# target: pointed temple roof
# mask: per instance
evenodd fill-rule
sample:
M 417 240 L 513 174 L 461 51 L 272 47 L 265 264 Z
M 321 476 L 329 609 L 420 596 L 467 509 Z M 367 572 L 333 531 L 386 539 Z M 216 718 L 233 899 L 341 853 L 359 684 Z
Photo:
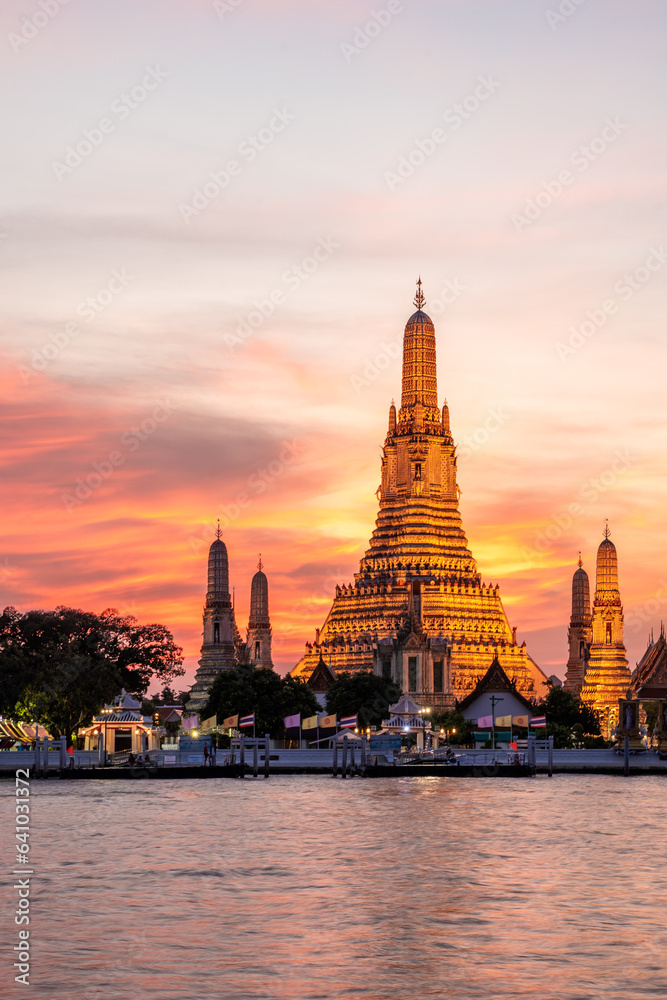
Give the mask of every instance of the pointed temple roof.
M 229 569 L 227 548 L 219 535 L 210 546 L 208 565 L 208 598 L 229 598 Z
M 604 538 L 598 549 L 596 569 L 596 600 L 605 596 L 615 597 L 619 593 L 617 549 L 610 539 L 610 531 L 607 523 L 605 529 Z
M 268 580 L 263 570 L 263 565 L 260 553 L 259 558 L 258 569 L 253 577 L 251 585 L 250 610 L 249 621 L 248 628 L 268 627 L 270 624 L 268 590 Z
M 329 690 L 336 679 L 336 675 L 332 668 L 326 663 L 321 653 L 318 662 L 307 681 L 307 685 L 312 691 L 323 693 Z
M 487 671 L 470 694 L 461 701 L 457 707 L 459 711 L 465 711 L 481 694 L 503 691 L 510 693 L 532 712 L 535 707 L 518 692 L 516 686 L 510 679 L 502 667 L 496 654 Z
M 588 574 L 584 571 L 580 553 L 578 567 L 573 576 L 572 585 L 572 608 L 571 613 L 573 619 L 578 619 L 591 614 L 590 595 L 590 586 Z

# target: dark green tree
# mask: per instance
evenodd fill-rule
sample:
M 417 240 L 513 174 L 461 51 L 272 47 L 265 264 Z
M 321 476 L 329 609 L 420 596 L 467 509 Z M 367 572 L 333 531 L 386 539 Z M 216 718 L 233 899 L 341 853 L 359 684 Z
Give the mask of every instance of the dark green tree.
M 13 608 L 6 608 L 0 618 L 0 711 L 19 718 L 33 719 L 41 723 L 54 735 L 70 736 L 81 726 L 89 723 L 105 702 L 109 701 L 123 689 L 142 695 L 154 676 L 165 682 L 183 673 L 181 651 L 166 628 L 156 624 L 141 626 L 133 616 L 120 616 L 113 608 L 98 614 L 60 606 L 53 611 L 30 611 L 22 615 Z
M 381 726 L 383 719 L 387 718 L 389 706 L 400 698 L 401 689 L 395 682 L 365 671 L 353 674 L 345 672 L 339 675 L 326 694 L 326 711 L 331 714 L 336 713 L 338 717 L 357 714 L 360 727 Z
M 431 720 L 434 729 L 444 729 L 447 736 L 448 742 L 454 745 L 466 745 L 471 742 L 471 734 L 476 727 L 474 723 L 466 719 L 462 712 L 455 710 L 447 712 L 434 713 Z
M 259 736 L 267 732 L 273 737 L 281 737 L 284 731 L 284 717 L 299 713 L 304 716 L 314 715 L 319 708 L 316 698 L 304 682 L 290 677 L 283 678 L 271 669 L 254 667 L 248 664 L 239 664 L 235 669 L 224 671 L 216 678 L 209 692 L 209 700 L 200 713 L 201 719 L 216 715 L 219 723 L 226 717 L 255 713 L 255 730 Z
M 601 730 L 597 715 L 590 706 L 582 703 L 569 692 L 560 687 L 552 685 L 544 701 L 540 706 L 547 718 L 546 735 L 554 737 L 554 746 L 560 748 L 572 747 L 576 744 L 593 745 L 599 742 Z

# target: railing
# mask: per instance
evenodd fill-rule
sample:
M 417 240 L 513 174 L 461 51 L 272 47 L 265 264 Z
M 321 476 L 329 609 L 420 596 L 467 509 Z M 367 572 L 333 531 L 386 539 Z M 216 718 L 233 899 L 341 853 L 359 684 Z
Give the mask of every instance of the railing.
M 429 764 L 427 763 L 456 765 L 493 766 L 498 764 L 507 765 L 524 765 L 527 761 L 526 753 L 511 751 L 466 751 L 454 752 L 450 748 L 445 750 L 427 751 L 405 751 L 395 757 L 396 763 L 400 765 L 413 764 Z

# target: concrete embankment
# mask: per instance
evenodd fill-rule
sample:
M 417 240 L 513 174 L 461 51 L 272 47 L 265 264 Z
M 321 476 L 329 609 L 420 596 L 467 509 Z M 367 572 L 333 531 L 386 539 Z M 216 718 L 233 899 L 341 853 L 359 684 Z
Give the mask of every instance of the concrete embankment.
M 252 775 L 254 767 L 253 755 L 246 753 L 244 766 L 240 764 L 238 754 L 232 763 L 229 754 L 219 754 L 217 766 L 204 765 L 204 758 L 188 753 L 165 753 L 161 751 L 157 756 L 157 766 L 146 767 L 112 766 L 101 769 L 97 755 L 76 752 L 72 765 L 60 770 L 58 754 L 49 754 L 48 776 L 74 780 L 128 780 L 237 778 Z M 512 763 L 504 753 L 496 755 L 488 751 L 461 751 L 455 764 L 432 763 L 383 764 L 383 758 L 368 754 L 366 773 L 369 777 L 422 776 L 463 777 L 520 777 L 548 773 L 547 751 L 537 751 L 535 769 L 531 768 L 523 761 L 518 764 Z M 554 750 L 553 755 L 553 774 L 624 774 L 624 757 L 611 750 Z M 331 750 L 288 750 L 272 748 L 269 755 L 269 773 L 274 775 L 303 774 L 331 775 L 333 771 L 333 754 Z M 652 752 L 630 756 L 629 775 L 667 775 L 667 762 Z M 0 777 L 13 778 L 16 769 L 27 769 L 34 775 L 34 754 L 30 752 L 16 752 L 2 751 L 0 755 Z M 357 752 L 353 762 L 347 761 L 348 771 L 354 774 L 361 770 L 361 756 Z M 265 773 L 264 753 L 257 755 L 257 772 L 260 777 Z M 339 753 L 336 772 L 341 775 L 342 759 Z

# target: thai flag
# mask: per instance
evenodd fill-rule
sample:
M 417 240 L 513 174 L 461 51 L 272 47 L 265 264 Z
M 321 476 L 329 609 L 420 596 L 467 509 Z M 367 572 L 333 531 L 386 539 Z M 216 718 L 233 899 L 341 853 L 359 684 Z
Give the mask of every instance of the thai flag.
M 340 729 L 349 728 L 353 728 L 357 727 L 358 722 L 358 718 L 357 714 L 353 715 L 354 716 L 341 717 L 340 722 Z
M 253 714 L 241 717 L 239 721 L 239 728 L 248 727 L 253 727 L 255 722 L 255 714 Z
M 530 721 L 530 726 L 534 728 L 546 728 L 546 716 L 540 716 L 538 717 L 533 717 Z

